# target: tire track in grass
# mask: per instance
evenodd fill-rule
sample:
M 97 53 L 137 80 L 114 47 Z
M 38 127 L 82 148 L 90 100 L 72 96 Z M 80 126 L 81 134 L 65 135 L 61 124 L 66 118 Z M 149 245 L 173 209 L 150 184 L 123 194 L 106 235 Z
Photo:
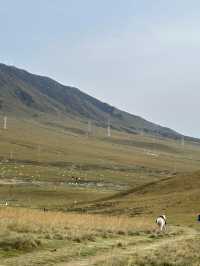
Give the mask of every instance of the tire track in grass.
M 97 238 L 95 242 L 72 243 L 67 243 L 62 247 L 55 250 L 50 249 L 42 250 L 24 254 L 19 256 L 5 259 L 1 258 L 0 266 L 33 266 L 37 265 L 54 266 L 61 262 L 69 262 L 75 260 L 77 258 L 81 258 L 91 257 L 95 256 L 100 253 L 105 253 L 111 250 L 117 246 L 120 241 L 125 245 L 129 245 L 134 242 L 135 243 L 142 241 L 141 236 L 133 236 L 135 237 L 127 236 L 117 236 L 119 237 L 107 238 Z M 149 241 L 147 235 L 145 241 Z

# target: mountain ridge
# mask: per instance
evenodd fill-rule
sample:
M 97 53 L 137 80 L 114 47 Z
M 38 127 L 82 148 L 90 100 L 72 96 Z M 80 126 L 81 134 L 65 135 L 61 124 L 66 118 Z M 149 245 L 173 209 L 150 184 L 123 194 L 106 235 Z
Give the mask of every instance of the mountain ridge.
M 178 139 L 183 135 L 169 128 L 161 126 L 140 117 L 121 110 L 113 106 L 99 100 L 83 92 L 76 87 L 64 85 L 48 77 L 34 74 L 14 66 L 10 66 L 0 63 L 0 109 L 1 113 L 8 113 L 24 115 L 37 116 L 41 114 L 55 115 L 61 113 L 64 115 L 69 115 L 87 120 L 92 120 L 97 126 L 104 127 L 106 126 L 108 120 L 110 120 L 113 128 L 135 134 L 143 133 Z

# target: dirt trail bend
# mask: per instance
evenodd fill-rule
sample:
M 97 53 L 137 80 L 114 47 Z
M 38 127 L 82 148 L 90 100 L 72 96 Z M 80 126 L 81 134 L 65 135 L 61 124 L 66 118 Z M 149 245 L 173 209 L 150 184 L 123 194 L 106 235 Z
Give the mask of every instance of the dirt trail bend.
M 99 265 L 104 265 L 104 262 L 113 258 L 117 254 L 117 258 L 128 258 L 137 254 L 152 251 L 166 245 L 172 245 L 180 241 L 188 239 L 195 239 L 199 234 L 196 230 L 189 228 L 172 226 L 166 235 L 158 236 L 153 233 L 146 234 L 141 232 L 141 234 L 132 236 L 128 235 L 122 235 L 112 238 L 98 238 L 93 241 L 78 243 L 69 242 L 54 251 L 51 249 L 43 249 L 13 257 L 1 259 L 0 266 L 34 266 L 38 265 L 42 266 L 86 266 L 93 265 L 100 263 Z
M 161 238 L 156 238 L 150 242 L 148 239 L 147 239 L 143 241 L 138 241 L 138 243 L 132 242 L 134 243 L 129 243 L 127 246 L 117 247 L 111 250 L 98 254 L 98 253 L 93 256 L 90 256 L 86 258 L 82 259 L 72 260 L 66 263 L 59 263 L 55 265 L 57 266 L 90 266 L 95 265 L 101 262 L 105 262 L 111 260 L 117 255 L 117 257 L 122 258 L 128 258 L 135 255 L 140 253 L 141 251 L 144 255 L 144 253 L 150 251 L 154 251 L 163 246 L 168 245 L 172 245 L 180 241 L 185 240 L 193 239 L 200 234 L 195 230 L 191 228 L 182 228 L 182 233 L 172 236 L 168 236 Z

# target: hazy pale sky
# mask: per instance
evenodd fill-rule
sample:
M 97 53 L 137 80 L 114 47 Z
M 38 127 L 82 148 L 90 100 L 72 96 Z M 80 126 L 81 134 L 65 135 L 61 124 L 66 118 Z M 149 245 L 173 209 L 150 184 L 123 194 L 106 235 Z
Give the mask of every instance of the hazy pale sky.
M 199 105 L 200 91 L 200 0 L 194 0 L 78 0 L 0 0 L 0 62 L 17 66 L 37 74 L 47 75 L 67 85 L 73 85 L 85 92 L 117 107 L 162 125 L 170 127 L 184 134 L 200 137 Z

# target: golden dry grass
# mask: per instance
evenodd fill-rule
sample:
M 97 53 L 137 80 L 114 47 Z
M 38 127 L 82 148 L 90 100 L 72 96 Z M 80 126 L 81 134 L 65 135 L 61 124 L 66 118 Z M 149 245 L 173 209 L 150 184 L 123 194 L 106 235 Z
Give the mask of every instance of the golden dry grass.
M 19 208 L 0 208 L 0 221 L 2 230 L 11 229 L 20 232 L 31 232 L 33 233 L 54 231 L 55 230 L 68 232 L 72 237 L 72 235 L 81 237 L 85 233 L 91 234 L 95 234 L 98 232 L 122 233 L 126 234 L 131 230 L 135 232 L 141 230 L 152 230 L 152 224 L 151 220 L 145 217 L 141 218 L 130 218 L 126 216 L 106 216 L 102 215 L 82 214 L 73 213 L 51 212 L 45 212 L 36 210 Z
M 6 207 L 0 209 L 0 234 L 1 238 L 0 245 L 0 258 L 5 258 L 3 265 L 25 265 L 23 257 L 28 256 L 29 262 L 28 266 L 40 263 L 43 265 L 55 265 L 50 263 L 50 260 L 56 263 L 65 260 L 94 255 L 99 252 L 103 252 L 110 249 L 124 241 L 128 243 L 133 237 L 137 238 L 141 235 L 150 235 L 153 229 L 151 221 L 146 219 L 129 218 L 125 216 L 113 217 L 111 216 L 84 214 L 53 212 L 45 212 L 31 209 Z M 55 256 L 47 257 L 47 251 L 51 253 L 52 249 L 56 251 Z
M 159 265 L 168 260 L 174 261 L 175 255 L 170 257 L 173 247 L 179 249 L 176 241 L 170 244 L 164 241 L 171 235 L 164 235 L 162 245 L 166 245 L 165 261 L 155 253 L 160 247 L 160 241 L 155 249 L 143 252 L 148 245 L 158 240 L 154 234 L 155 222 L 155 216 L 165 212 L 169 217 L 169 224 L 175 224 L 194 225 L 199 203 L 199 190 L 194 184 L 199 184 L 199 175 L 190 176 L 179 174 L 185 172 L 190 172 L 199 169 L 200 148 L 191 143 L 185 143 L 185 150 L 174 140 L 159 139 L 155 145 L 152 138 L 147 136 L 134 136 L 115 131 L 110 141 L 102 138 L 103 128 L 96 137 L 90 138 L 46 125 L 24 121 L 13 121 L 8 131 L 0 132 L 1 136 L 0 145 L 1 149 L 0 156 L 8 160 L 12 150 L 14 163 L 4 160 L 0 165 L 0 176 L 5 180 L 24 180 L 31 182 L 25 186 L 13 186 L 2 184 L 0 188 L 1 200 L 8 199 L 11 206 L 45 207 L 64 210 L 76 200 L 77 211 L 92 212 L 83 214 L 77 213 L 46 212 L 30 209 L 9 207 L 0 209 L 0 261 L 7 265 L 55 265 L 63 261 L 74 260 L 78 258 L 94 256 L 107 250 L 112 251 L 116 258 L 125 249 L 139 247 L 141 241 L 143 244 L 138 255 L 137 265 L 147 265 L 147 256 L 151 258 L 152 266 L 158 257 Z M 80 177 L 84 181 L 92 180 L 100 181 L 104 184 L 111 182 L 114 186 L 111 191 L 107 187 L 105 192 L 96 187 L 86 188 L 56 187 L 53 181 L 66 182 L 71 182 L 72 176 Z M 131 193 L 124 196 L 102 201 L 96 199 L 108 197 L 119 184 L 133 188 L 154 181 L 154 185 L 145 187 L 136 193 Z M 134 258 L 129 259 L 130 254 L 125 254 L 122 259 L 122 263 L 118 260 L 114 262 L 108 260 L 108 265 L 134 265 Z M 181 249 L 197 252 L 195 243 L 192 239 L 191 244 L 186 243 Z M 33 186 L 33 181 L 45 181 L 45 189 Z M 72 127 L 80 128 L 75 122 L 69 121 Z M 103 215 L 91 214 L 93 212 L 105 213 Z M 150 155 L 154 152 L 158 153 L 157 157 Z M 3 257 L 12 257 L 7 260 L 3 261 Z M 55 249 L 55 255 L 48 255 Z M 185 255 L 185 262 L 190 260 Z M 129 218 L 124 214 L 135 216 Z M 28 165 L 23 161 L 28 160 Z M 177 253 L 181 256 L 180 249 Z M 117 216 L 110 216 L 111 213 Z
M 165 239 L 165 241 L 160 241 L 144 246 L 139 246 L 136 250 L 132 249 L 132 252 L 125 252 L 119 256 L 114 252 L 108 256 L 104 258 L 98 262 L 92 265 L 99 266 L 103 265 L 106 266 L 200 266 L 200 256 L 199 252 L 200 244 L 200 238 L 198 234 L 194 235 L 183 235 L 182 237 L 178 237 L 174 239 Z
M 198 256 L 197 251 L 198 249 L 194 239 L 198 239 L 198 233 L 195 229 L 183 227 L 176 227 L 170 226 L 166 234 L 157 234 L 155 231 L 155 226 L 154 222 L 150 216 L 145 216 L 131 218 L 126 216 L 116 216 L 53 212 L 46 212 L 30 209 L 5 207 L 0 209 L 0 234 L 1 238 L 0 245 L 0 257 L 3 266 L 12 265 L 28 266 L 39 265 L 56 265 L 60 266 L 83 265 L 129 266 L 138 265 L 169 265 L 161 263 L 171 262 L 175 262 L 183 250 L 185 250 L 183 258 L 180 262 L 188 262 L 191 257 L 187 249 L 195 252 L 196 259 Z M 160 264 L 154 264 L 157 260 Z

